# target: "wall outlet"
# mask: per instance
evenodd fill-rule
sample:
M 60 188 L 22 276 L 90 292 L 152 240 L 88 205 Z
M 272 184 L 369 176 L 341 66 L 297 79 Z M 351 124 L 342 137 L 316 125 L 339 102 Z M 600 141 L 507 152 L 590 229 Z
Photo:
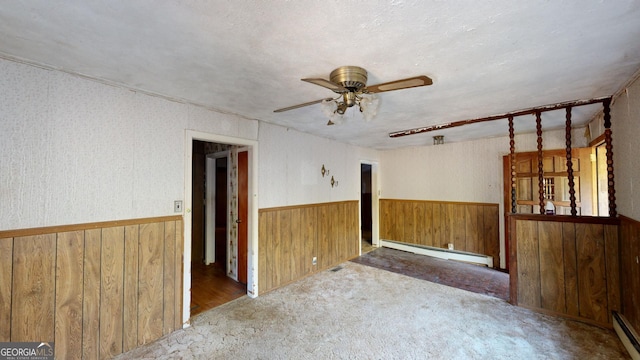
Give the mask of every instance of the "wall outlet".
M 174 202 L 174 212 L 177 213 L 181 213 L 183 211 L 183 207 L 182 202 L 181 200 L 177 200 L 175 201 Z
M 452 243 L 448 243 L 448 250 L 454 250 L 454 244 Z
M 312 260 L 312 265 L 315 265 L 313 266 L 317 265 L 317 257 L 313 257 Z

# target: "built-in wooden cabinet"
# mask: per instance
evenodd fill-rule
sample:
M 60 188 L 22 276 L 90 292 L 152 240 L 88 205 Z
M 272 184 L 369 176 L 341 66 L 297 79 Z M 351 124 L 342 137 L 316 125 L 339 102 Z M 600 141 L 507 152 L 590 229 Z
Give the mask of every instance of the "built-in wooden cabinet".
M 544 202 L 550 201 L 554 204 L 556 214 L 571 215 L 571 205 L 569 181 L 567 167 L 566 150 L 548 150 L 543 152 L 542 167 L 542 189 L 540 189 L 538 154 L 534 152 L 517 153 L 515 162 L 516 194 L 516 212 L 523 214 L 540 214 L 540 191 L 542 191 Z M 592 215 L 591 196 L 591 148 L 577 148 L 572 150 L 572 165 L 577 215 Z M 506 214 L 511 212 L 511 180 L 508 154 L 505 158 L 505 172 L 504 177 Z

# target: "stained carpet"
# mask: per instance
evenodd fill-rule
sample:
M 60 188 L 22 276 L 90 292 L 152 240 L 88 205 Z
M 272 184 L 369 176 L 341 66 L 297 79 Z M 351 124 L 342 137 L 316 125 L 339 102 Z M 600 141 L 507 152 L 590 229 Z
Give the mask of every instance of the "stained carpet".
M 481 266 L 415 254 L 403 251 L 382 247 L 369 252 L 351 261 L 424 280 L 465 290 L 496 297 L 508 301 L 509 297 L 509 275 L 500 271 Z
M 254 299 L 243 297 L 203 313 L 193 319 L 191 327 L 174 332 L 153 343 L 120 355 L 115 359 L 624 359 L 629 358 L 617 336 L 611 331 L 564 319 L 545 315 L 511 305 L 497 298 L 462 290 L 347 261 L 339 271 L 322 271 Z

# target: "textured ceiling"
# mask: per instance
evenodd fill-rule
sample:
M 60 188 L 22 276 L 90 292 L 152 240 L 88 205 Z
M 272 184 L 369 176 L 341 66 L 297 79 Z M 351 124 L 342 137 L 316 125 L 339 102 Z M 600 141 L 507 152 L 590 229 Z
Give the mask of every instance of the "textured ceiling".
M 443 134 L 447 142 L 507 134 L 504 121 L 390 139 L 390 132 L 497 114 L 541 105 L 612 95 L 640 68 L 640 1 L 514 1 L 510 0 L 476 1 L 253 1 L 228 1 L 76 0 L 56 1 L 5 1 L 0 8 L 0 55 L 33 62 L 259 120 L 358 145 L 382 149 L 432 143 L 432 135 Z M 380 106 L 377 116 L 366 124 L 355 108 L 348 109 L 345 124 L 328 126 L 319 104 L 276 114 L 275 109 L 332 96 L 332 91 L 299 80 L 310 77 L 328 78 L 332 69 L 344 65 L 356 65 L 368 69 L 370 85 L 423 74 L 433 78 L 434 85 L 379 94 Z M 544 113 L 544 128 L 561 127 L 565 113 Z M 535 128 L 531 116 L 515 120 L 517 133 Z M 585 123 L 598 107 L 578 111 L 573 121 Z

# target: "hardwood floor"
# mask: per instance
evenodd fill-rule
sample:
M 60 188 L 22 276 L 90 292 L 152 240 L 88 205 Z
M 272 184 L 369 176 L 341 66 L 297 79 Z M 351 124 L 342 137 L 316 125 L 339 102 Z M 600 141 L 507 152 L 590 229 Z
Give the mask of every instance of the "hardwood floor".
M 361 239 L 361 249 L 362 249 L 361 253 L 364 254 L 369 252 L 375 249 L 375 247 L 370 243 L 372 242 L 363 239 L 362 241 Z
M 210 265 L 198 264 L 192 264 L 191 314 L 192 317 L 198 314 L 243 296 L 246 295 L 246 285 L 237 282 L 227 276 L 224 267 L 224 263 L 215 263 Z
M 368 231 L 363 229 L 362 231 L 361 246 L 361 253 L 364 254 L 371 251 L 375 249 L 375 248 L 372 244 L 372 236 L 371 231 Z

